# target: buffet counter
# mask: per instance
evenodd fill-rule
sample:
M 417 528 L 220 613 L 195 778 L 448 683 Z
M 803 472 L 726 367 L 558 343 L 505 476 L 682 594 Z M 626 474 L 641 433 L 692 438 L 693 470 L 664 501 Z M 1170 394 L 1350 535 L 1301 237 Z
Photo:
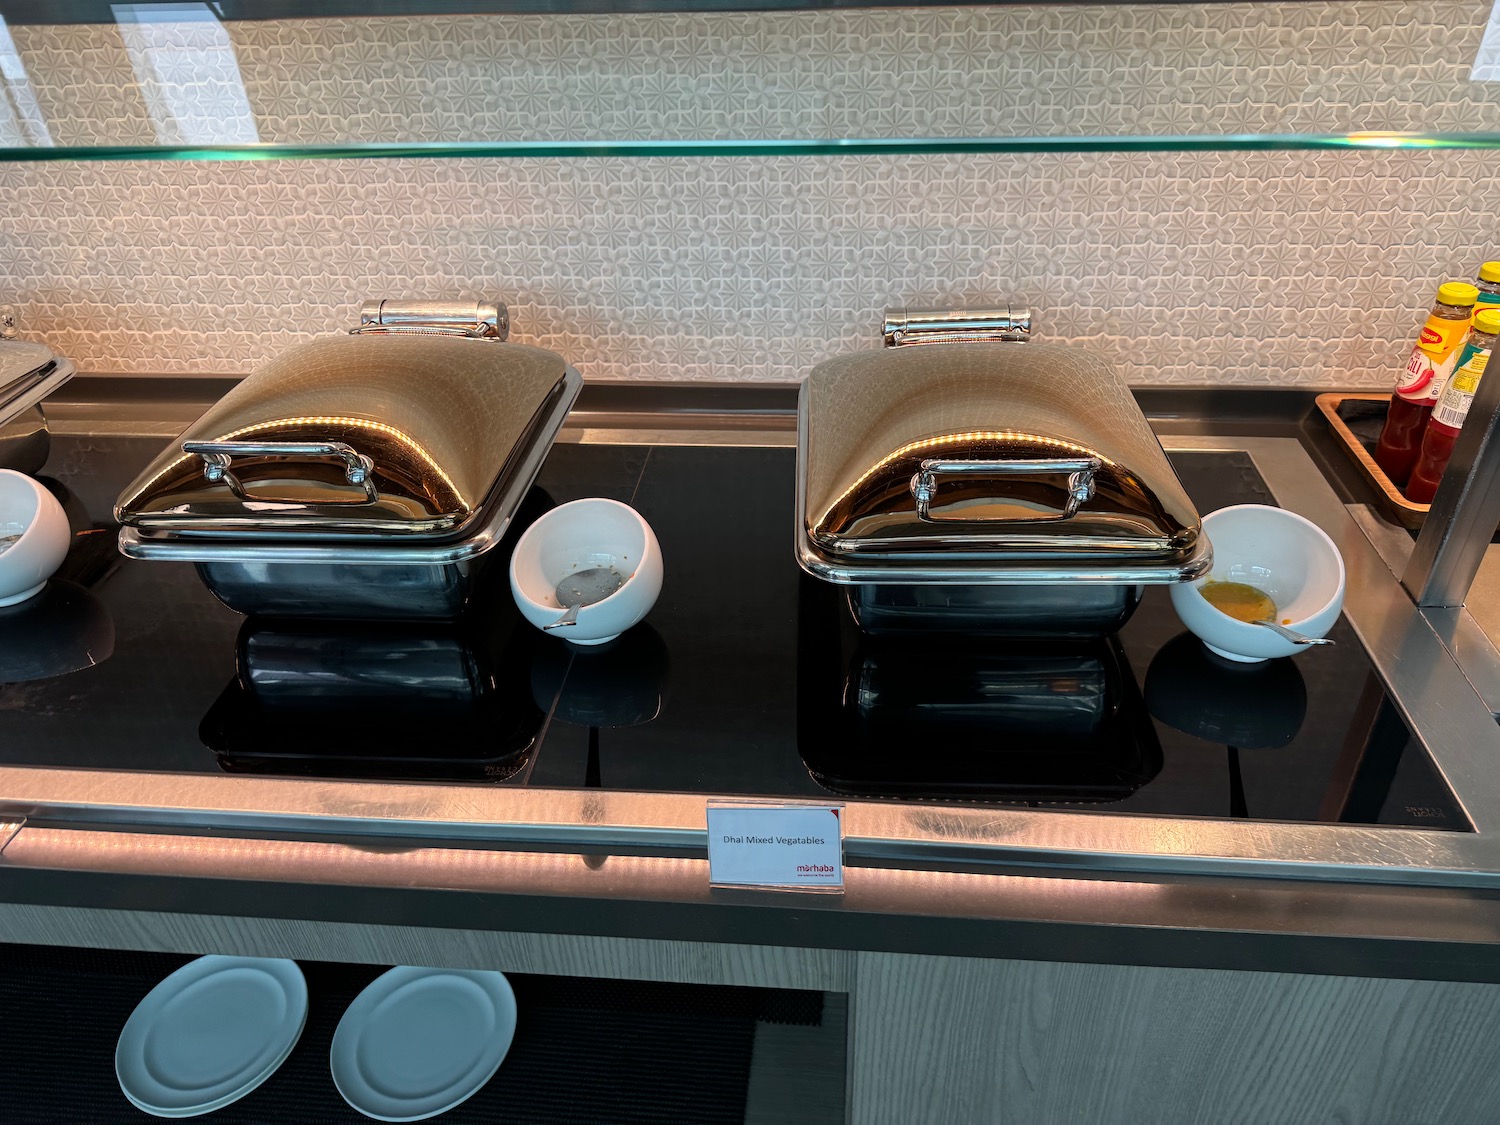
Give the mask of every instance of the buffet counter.
M 321 750 L 268 761 L 261 745 L 297 741 L 231 704 L 253 631 L 203 592 L 186 564 L 122 563 L 97 550 L 118 484 L 224 389 L 212 380 L 79 379 L 49 411 L 56 440 L 47 470 L 98 528 L 84 569 L 113 618 L 115 654 L 96 668 L 0 692 L 0 939 L 15 942 L 435 965 L 814 990 L 850 996 L 847 1114 L 855 1121 L 1145 1120 L 1118 1107 L 1153 1105 L 1150 1120 L 1309 1120 L 1316 1106 L 1354 1105 L 1356 1121 L 1484 1120 L 1494 1081 L 1483 1045 L 1500 1018 L 1500 726 L 1439 627 L 1412 606 L 1307 421 L 1312 396 L 1261 392 L 1143 393 L 1140 400 L 1188 489 L 1254 490 L 1323 527 L 1342 551 L 1349 579 L 1338 648 L 1297 657 L 1298 677 L 1263 680 L 1265 707 L 1204 704 L 1217 684 L 1184 646 L 1165 599 L 1145 602 L 1114 654 L 1145 722 L 1149 764 L 1106 762 L 1109 797 L 1048 774 L 1027 791 L 955 789 L 955 776 L 896 794 L 851 780 L 840 713 L 821 714 L 823 635 L 791 553 L 794 388 L 587 386 L 538 482 L 557 501 L 618 490 L 657 526 L 668 573 L 652 641 L 627 660 L 628 690 L 542 648 L 500 654 L 498 684 L 516 659 L 539 724 L 519 757 L 471 756 L 437 780 L 385 753 L 342 775 Z M 836 895 L 711 888 L 706 861 L 706 803 L 758 797 L 843 804 L 845 892 Z M 1275 1082 L 1236 1083 L 1231 1056 L 1265 1064 Z M 930 760 L 943 746 L 914 726 L 909 755 Z

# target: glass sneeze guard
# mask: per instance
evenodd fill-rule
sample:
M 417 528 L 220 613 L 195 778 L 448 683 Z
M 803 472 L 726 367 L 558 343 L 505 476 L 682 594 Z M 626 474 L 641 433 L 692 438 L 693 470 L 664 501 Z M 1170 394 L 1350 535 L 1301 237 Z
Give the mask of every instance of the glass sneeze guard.
M 1344 149 L 1500 148 L 1500 28 L 1486 0 L 1434 0 L 1396 4 L 1309 0 L 1232 4 L 1021 5 L 602 12 L 535 0 L 497 12 L 493 5 L 335 4 L 37 3 L 0 3 L 0 159 L 11 161 L 164 158 L 716 156 Z
M 1365 149 L 1407 150 L 1436 149 L 1484 150 L 1500 148 L 1500 133 L 1466 134 L 1390 133 L 1336 135 L 1268 134 L 1165 136 L 843 138 L 820 140 L 785 139 L 509 141 L 442 141 L 425 143 L 134 145 L 0 147 L 0 161 L 245 160 L 360 158 L 488 158 L 846 156 L 1000 153 L 1223 151 Z

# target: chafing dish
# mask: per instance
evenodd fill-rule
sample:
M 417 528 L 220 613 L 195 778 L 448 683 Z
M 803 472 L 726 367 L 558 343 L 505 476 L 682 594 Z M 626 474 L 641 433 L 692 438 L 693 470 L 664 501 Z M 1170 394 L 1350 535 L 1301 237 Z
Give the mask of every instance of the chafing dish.
M 0 338 L 0 467 L 13 469 L 30 474 L 39 471 L 47 459 L 50 441 L 42 400 L 75 375 L 75 366 L 43 345 L 32 342 Z
M 813 369 L 799 397 L 797 559 L 806 572 L 847 587 L 851 609 L 866 632 L 910 629 L 1099 635 L 1118 629 L 1139 601 L 1141 584 L 1187 581 L 1206 573 L 1213 559 L 1197 513 L 1128 388 L 1103 360 L 1079 348 L 1014 342 L 974 319 L 942 322 L 928 314 L 906 320 L 939 327 L 895 334 L 899 346 L 835 358 Z
M 346 336 L 323 338 L 290 350 L 256 370 L 167 448 L 119 498 L 120 551 L 132 558 L 195 562 L 208 587 L 228 606 L 245 613 L 378 619 L 446 619 L 458 614 L 472 593 L 476 578 L 509 525 L 581 386 L 581 376 L 553 352 L 503 342 L 509 326 L 502 306 L 367 302 L 359 326 Z

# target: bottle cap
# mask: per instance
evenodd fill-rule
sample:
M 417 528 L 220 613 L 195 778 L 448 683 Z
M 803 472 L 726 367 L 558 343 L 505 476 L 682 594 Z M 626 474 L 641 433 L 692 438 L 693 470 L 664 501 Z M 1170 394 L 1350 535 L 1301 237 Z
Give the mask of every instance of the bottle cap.
M 1490 261 L 1484 263 L 1480 268 L 1478 274 L 1479 280 L 1490 283 L 1500 283 L 1500 261 Z
M 1489 335 L 1500 334 L 1500 309 L 1494 308 L 1487 308 L 1476 315 L 1473 322 L 1473 327 L 1475 331 Z
M 1450 282 L 1441 285 L 1437 293 L 1437 301 L 1442 304 L 1453 306 L 1471 306 L 1475 304 L 1478 298 L 1478 290 L 1474 285 L 1462 282 Z

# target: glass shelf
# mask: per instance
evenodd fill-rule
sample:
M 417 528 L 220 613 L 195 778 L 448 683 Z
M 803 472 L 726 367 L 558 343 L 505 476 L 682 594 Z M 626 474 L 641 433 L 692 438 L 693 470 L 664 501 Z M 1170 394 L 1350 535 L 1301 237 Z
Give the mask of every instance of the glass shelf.
M 857 7 L 804 0 L 514 0 L 510 3 L 374 0 L 111 4 L 87 0 L 0 0 L 0 161 L 292 159 L 342 157 L 612 157 L 1500 148 L 1500 23 L 1487 0 L 1424 0 L 1395 4 L 1302 0 L 1255 3 Z
M 0 161 L 233 160 L 372 158 L 493 158 L 841 156 L 1008 153 L 1240 151 L 1293 151 L 1367 149 L 1406 150 L 1426 149 L 1483 150 L 1500 148 L 1500 133 L 1468 134 L 1367 133 L 1342 135 L 1256 134 L 1217 136 L 1152 136 L 902 138 L 698 140 L 547 141 L 262 145 L 166 145 L 0 148 Z

